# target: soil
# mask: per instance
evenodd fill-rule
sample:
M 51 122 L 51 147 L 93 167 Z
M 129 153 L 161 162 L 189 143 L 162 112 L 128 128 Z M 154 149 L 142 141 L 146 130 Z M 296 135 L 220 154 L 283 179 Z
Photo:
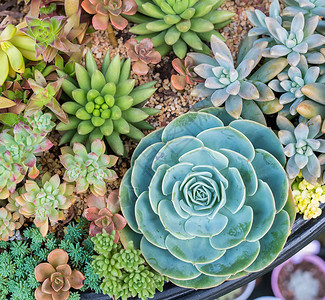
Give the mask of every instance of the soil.
M 278 281 L 279 288 L 281 293 L 286 300 L 296 300 L 295 295 L 297 291 L 295 291 L 289 288 L 292 277 L 295 272 L 299 271 L 303 272 L 307 272 L 311 275 L 314 280 L 318 281 L 318 294 L 312 298 L 308 296 L 308 300 L 322 300 L 325 296 L 325 277 L 323 271 L 316 265 L 310 262 L 304 260 L 296 265 L 291 261 L 285 264 L 281 270 L 279 274 Z M 312 293 L 316 291 L 310 291 L 310 286 L 307 286 L 306 282 L 305 291 Z

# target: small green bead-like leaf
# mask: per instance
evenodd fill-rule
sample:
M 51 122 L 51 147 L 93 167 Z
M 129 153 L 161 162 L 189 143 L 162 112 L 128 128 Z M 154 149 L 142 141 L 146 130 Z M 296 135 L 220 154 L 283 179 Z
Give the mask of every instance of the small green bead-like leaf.
M 100 127 L 101 126 L 105 123 L 105 119 L 100 118 L 102 117 L 97 116 L 93 116 L 91 119 L 91 123 L 96 127 Z
M 79 123 L 78 128 L 78 134 L 83 135 L 89 134 L 94 128 L 94 126 L 90 120 L 86 120 L 88 121 L 83 121 Z
M 107 109 L 101 112 L 101 117 L 104 119 L 109 119 L 111 116 L 111 110 Z
M 86 108 L 81 107 L 83 108 L 78 109 L 78 110 L 75 115 L 76 115 L 77 118 L 81 120 L 88 120 L 92 117 L 91 116 L 85 109 Z
M 195 13 L 195 9 L 193 8 L 188 8 L 179 16 L 183 19 L 187 19 L 187 20 L 191 19 L 194 15 Z
M 172 25 L 176 24 L 181 21 L 181 18 L 177 15 L 165 15 L 164 18 L 164 20 L 167 24 Z
M 104 96 L 104 100 L 107 105 L 109 106 L 107 107 L 113 107 L 115 103 L 115 101 L 114 96 L 110 95 L 111 94 L 107 94 Z
M 88 102 L 85 107 L 85 110 L 90 114 L 94 111 L 95 105 L 93 102 Z
M 176 24 L 176 26 L 177 30 L 184 33 L 185 32 L 189 31 L 191 27 L 191 20 L 182 20 L 182 21 Z
M 111 109 L 111 118 L 112 120 L 116 120 L 120 118 L 121 118 L 122 114 L 122 113 L 119 107 L 115 105 L 115 107 L 114 105 Z
M 94 101 L 99 95 L 100 97 L 100 95 L 99 91 L 95 90 L 96 89 L 92 89 L 88 91 L 87 96 L 87 100 L 90 101 Z

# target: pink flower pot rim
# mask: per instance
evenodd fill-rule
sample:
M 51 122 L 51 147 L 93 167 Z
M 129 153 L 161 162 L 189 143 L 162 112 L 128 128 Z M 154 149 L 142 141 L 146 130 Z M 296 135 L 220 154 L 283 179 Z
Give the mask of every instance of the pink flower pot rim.
M 284 265 L 288 264 L 287 263 L 293 261 L 290 259 L 276 267 L 272 272 L 271 281 L 272 290 L 275 296 L 280 299 L 285 300 L 285 299 L 282 295 L 278 285 L 278 280 L 279 274 Z M 315 264 L 323 273 L 325 277 L 325 262 L 323 259 L 316 255 L 304 255 L 300 261 L 304 260 Z M 324 296 L 322 300 L 325 300 L 325 296 Z

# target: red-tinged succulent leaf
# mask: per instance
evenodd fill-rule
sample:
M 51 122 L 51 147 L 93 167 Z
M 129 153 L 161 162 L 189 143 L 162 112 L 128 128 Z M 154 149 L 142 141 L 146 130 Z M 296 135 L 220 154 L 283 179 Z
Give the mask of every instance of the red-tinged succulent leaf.
M 64 279 L 63 275 L 59 272 L 56 272 L 52 274 L 50 278 L 51 284 L 52 287 L 55 293 L 61 291 L 64 285 Z
M 148 53 L 148 56 L 150 60 L 150 63 L 155 64 L 159 63 L 161 60 L 161 54 L 157 51 L 150 51 L 152 52 Z
M 52 296 L 51 294 L 47 294 L 43 292 L 42 293 L 41 286 L 39 286 L 35 291 L 34 295 L 36 300 L 53 300 Z
M 102 233 L 102 228 L 97 226 L 92 222 L 90 225 L 89 230 L 89 235 L 92 236 L 96 236 L 98 234 Z
M 135 62 L 132 67 L 133 72 L 137 74 L 138 75 L 146 75 L 148 73 L 149 69 L 148 65 L 142 61 L 139 60 Z
M 114 215 L 112 213 L 109 209 L 105 207 L 106 208 L 101 209 L 98 214 L 100 220 L 101 219 L 102 219 L 103 216 L 105 216 L 109 218 L 110 218 Z M 112 221 L 109 221 L 109 225 L 111 222 Z M 95 222 L 96 224 L 96 221 Z
M 65 276 L 70 276 L 72 272 L 71 267 L 67 264 L 63 264 L 65 265 L 61 265 L 56 268 L 56 272 L 57 271 L 64 275 Z
M 0 109 L 9 108 L 17 105 L 16 104 L 14 101 L 13 101 L 9 99 L 4 97 L 0 97 Z
M 48 256 L 47 258 L 49 263 L 55 268 L 60 265 L 63 265 L 68 263 L 69 257 L 66 251 L 65 251 L 61 249 L 56 249 L 52 251 L 51 251 Z
M 69 297 L 70 292 L 68 291 L 60 291 L 56 293 L 53 293 L 52 295 L 52 299 L 55 300 L 67 300 Z
M 106 7 L 101 3 L 97 4 L 96 8 L 96 12 L 101 15 L 108 16 L 109 14 L 109 13 Z
M 42 285 L 41 286 L 42 293 L 43 292 L 47 294 L 52 294 L 54 291 L 52 287 L 52 283 L 50 279 L 51 278 L 46 278 Z
M 95 207 L 98 211 L 97 213 L 98 215 L 99 210 L 105 207 L 106 207 L 105 199 L 104 196 L 96 197 L 95 195 L 91 194 L 89 194 L 86 201 L 89 208 Z
M 49 263 L 42 263 L 36 266 L 34 271 L 36 280 L 40 282 L 42 282 L 44 281 L 51 276 L 51 274 L 55 272 L 55 268 Z
M 111 14 L 110 17 L 111 24 L 116 28 L 120 30 L 121 30 L 125 29 L 128 24 L 128 21 L 123 17 L 121 15 L 115 16 Z
M 108 16 L 104 16 L 99 14 L 97 14 L 93 17 L 92 21 L 93 27 L 97 30 L 106 30 L 107 28 L 109 19 Z
M 185 76 L 177 75 L 172 75 L 171 78 L 171 83 L 173 87 L 177 90 L 184 90 L 186 85 L 186 80 Z
M 172 63 L 173 68 L 177 71 L 176 72 L 180 74 L 180 75 L 184 75 L 184 76 L 186 75 L 185 68 L 184 64 L 182 60 L 178 58 L 177 58 L 173 60 Z
M 96 6 L 92 4 L 89 0 L 84 0 L 81 4 L 82 7 L 87 13 L 92 14 L 96 14 Z
M 121 210 L 120 206 L 119 191 L 117 190 L 115 190 L 110 193 L 109 194 L 106 200 L 107 206 L 107 207 L 113 214 L 117 213 Z
M 119 214 L 115 214 L 113 217 L 113 222 L 117 231 L 121 231 L 127 224 L 127 222 L 123 216 Z
M 85 209 L 84 214 L 85 218 L 89 221 L 94 221 L 98 218 L 99 210 L 98 208 L 94 207 L 90 207 L 87 209 Z
M 129 15 L 134 15 L 137 11 L 138 8 L 136 2 L 133 0 L 124 0 L 123 3 L 123 9 L 122 14 Z
M 74 270 L 71 275 L 68 279 L 70 283 L 72 288 L 76 289 L 80 289 L 84 286 L 84 282 L 85 278 L 83 274 L 80 271 Z

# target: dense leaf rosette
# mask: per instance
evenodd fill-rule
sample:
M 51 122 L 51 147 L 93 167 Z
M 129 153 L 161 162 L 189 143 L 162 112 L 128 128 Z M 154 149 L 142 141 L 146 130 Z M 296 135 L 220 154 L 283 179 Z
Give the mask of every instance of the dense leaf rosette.
M 177 118 L 165 128 L 154 132 L 143 139 L 133 154 L 131 167 L 123 179 L 120 190 L 121 209 L 132 230 L 142 236 L 140 246 L 145 259 L 156 270 L 170 278 L 173 283 L 190 288 L 206 288 L 215 286 L 228 279 L 237 278 L 264 268 L 274 260 L 282 249 L 289 233 L 295 212 L 291 201 L 287 203 L 289 186 L 284 168 L 285 158 L 282 146 L 274 133 L 265 126 L 249 120 L 234 120 L 221 108 L 212 108 L 204 111 L 188 113 Z M 134 236 L 135 243 L 138 237 Z

